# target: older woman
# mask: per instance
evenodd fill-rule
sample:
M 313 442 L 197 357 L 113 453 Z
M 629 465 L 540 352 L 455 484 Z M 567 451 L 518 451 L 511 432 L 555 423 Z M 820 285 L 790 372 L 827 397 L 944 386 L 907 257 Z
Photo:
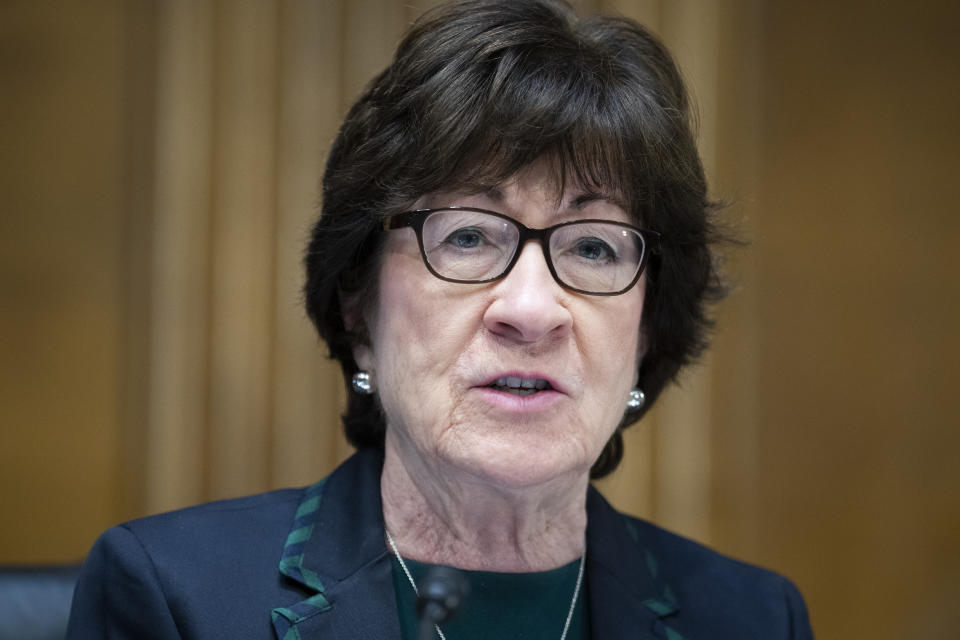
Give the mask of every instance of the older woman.
M 307 312 L 341 365 L 351 391 L 344 424 L 359 453 L 315 487 L 210 505 L 130 523 L 107 532 L 93 549 L 77 594 L 69 637 L 416 638 L 418 580 L 436 564 L 458 567 L 471 589 L 462 612 L 426 632 L 441 638 L 810 638 L 803 601 L 788 580 L 730 559 L 612 509 L 588 482 L 615 469 L 622 454 L 621 429 L 640 418 L 670 379 L 705 347 L 705 304 L 720 293 L 711 255 L 710 203 L 691 131 L 687 97 L 676 68 L 659 41 L 633 22 L 607 17 L 578 22 L 568 6 L 548 0 L 477 1 L 448 5 L 421 18 L 401 44 L 394 60 L 351 109 L 330 154 L 323 185 L 323 210 L 307 250 Z

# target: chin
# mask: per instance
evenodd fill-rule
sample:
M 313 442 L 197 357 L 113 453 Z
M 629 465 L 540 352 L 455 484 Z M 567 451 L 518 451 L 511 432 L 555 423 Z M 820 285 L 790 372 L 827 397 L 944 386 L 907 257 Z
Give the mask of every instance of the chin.
M 520 489 L 541 486 L 560 479 L 570 479 L 588 475 L 593 461 L 583 456 L 583 451 L 571 446 L 562 446 L 555 440 L 551 442 L 538 441 L 525 443 L 524 438 L 512 438 L 507 441 L 499 440 L 474 442 L 467 446 L 460 446 L 443 454 L 448 463 L 488 484 L 506 489 Z

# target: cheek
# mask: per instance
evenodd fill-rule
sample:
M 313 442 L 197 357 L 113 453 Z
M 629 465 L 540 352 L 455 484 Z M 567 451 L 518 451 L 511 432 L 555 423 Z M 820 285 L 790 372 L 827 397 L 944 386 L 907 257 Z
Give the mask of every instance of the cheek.
M 424 294 L 413 275 L 417 265 L 404 255 L 388 254 L 384 260 L 379 286 L 379 300 L 373 323 L 372 339 L 378 373 L 381 377 L 391 375 L 396 368 L 413 366 L 430 348 L 429 334 L 432 317 L 427 304 L 417 304 L 423 301 Z
M 373 360 L 378 395 L 391 429 L 397 421 L 407 423 L 416 420 L 416 404 L 423 401 L 419 391 L 425 388 L 423 368 L 429 349 L 425 347 L 428 343 L 424 330 L 428 316 L 415 305 L 410 304 L 411 294 L 403 284 L 403 279 L 397 278 L 398 270 L 384 269 L 389 275 L 381 281 L 380 298 L 374 322 L 375 328 L 371 336 L 373 348 Z
M 609 299 L 612 305 L 603 311 L 599 324 L 606 325 L 605 333 L 607 340 L 605 348 L 613 362 L 618 362 L 626 369 L 636 369 L 644 350 L 644 340 L 642 334 L 642 316 L 644 308 L 645 277 L 641 277 L 636 287 L 623 295 Z
M 592 329 L 596 338 L 586 349 L 586 355 L 593 363 L 595 385 L 592 400 L 597 408 L 607 416 L 605 420 L 613 424 L 611 431 L 619 423 L 629 391 L 636 385 L 638 366 L 642 355 L 641 320 L 643 308 L 643 288 L 625 294 L 622 299 L 610 299 L 611 304 L 605 307 L 598 317 L 594 318 Z
M 450 289 L 427 272 L 418 253 L 400 250 L 385 253 L 381 274 L 379 303 L 372 324 L 373 362 L 382 403 L 389 419 L 394 422 L 432 422 L 424 412 L 429 407 L 439 413 L 449 413 L 451 381 L 458 359 L 467 347 L 471 338 L 468 300 L 451 299 Z

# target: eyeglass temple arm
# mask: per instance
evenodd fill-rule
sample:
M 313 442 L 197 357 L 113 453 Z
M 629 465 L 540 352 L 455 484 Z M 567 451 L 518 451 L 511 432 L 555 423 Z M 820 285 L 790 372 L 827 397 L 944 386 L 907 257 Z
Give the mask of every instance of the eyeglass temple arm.
M 656 255 L 660 255 L 662 252 L 661 233 L 646 229 L 642 231 L 648 238 L 649 249 L 651 254 Z

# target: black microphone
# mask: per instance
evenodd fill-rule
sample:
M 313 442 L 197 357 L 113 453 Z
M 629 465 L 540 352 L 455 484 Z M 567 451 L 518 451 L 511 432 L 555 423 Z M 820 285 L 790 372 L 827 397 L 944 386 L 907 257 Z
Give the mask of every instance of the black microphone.
M 463 573 L 454 568 L 446 566 L 435 566 L 430 569 L 417 585 L 418 589 L 417 610 L 420 617 L 420 623 L 419 640 L 430 640 L 434 634 L 434 626 L 446 621 L 461 608 L 469 592 L 469 584 Z

